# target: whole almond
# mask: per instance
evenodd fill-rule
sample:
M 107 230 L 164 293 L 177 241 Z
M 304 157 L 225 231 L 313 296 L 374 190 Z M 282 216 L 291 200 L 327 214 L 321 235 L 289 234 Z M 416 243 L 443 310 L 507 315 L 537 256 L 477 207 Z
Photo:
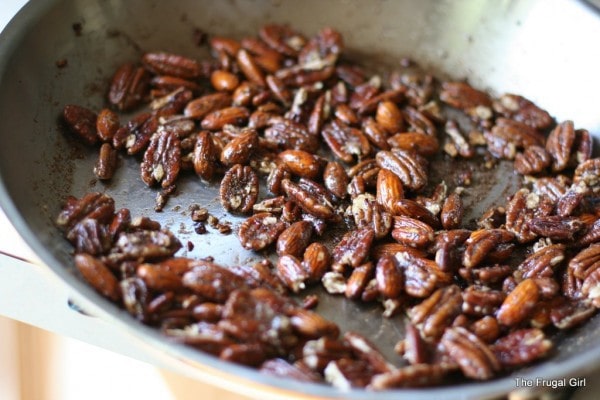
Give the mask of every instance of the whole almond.
M 300 257 L 304 254 L 305 250 L 309 244 L 312 234 L 313 228 L 311 223 L 307 221 L 299 221 L 292 224 L 281 233 L 277 241 L 277 255 L 282 256 L 288 254 L 296 257 Z
M 502 304 L 497 314 L 497 319 L 502 325 L 509 326 L 513 326 L 523 321 L 533 311 L 537 304 L 540 297 L 540 289 L 533 279 L 525 279 L 515 287 L 514 291 L 511 291 Z

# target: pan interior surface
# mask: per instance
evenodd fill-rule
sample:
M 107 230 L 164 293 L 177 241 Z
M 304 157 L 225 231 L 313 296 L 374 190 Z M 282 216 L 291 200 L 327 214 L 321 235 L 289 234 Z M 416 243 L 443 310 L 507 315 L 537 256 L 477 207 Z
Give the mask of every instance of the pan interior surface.
M 405 56 L 445 76 L 468 80 L 473 86 L 499 94 L 507 92 L 522 94 L 550 112 L 558 121 L 570 119 L 600 140 L 600 114 L 597 107 L 600 96 L 600 48 L 590 39 L 600 37 L 600 16 L 580 2 L 563 0 L 489 1 L 360 1 L 278 0 L 182 1 L 132 0 L 126 2 L 99 0 L 32 1 L 26 6 L 0 37 L 0 200 L 10 219 L 43 261 L 89 303 L 170 354 L 274 388 L 304 392 L 307 396 L 342 397 L 335 389 L 318 385 L 300 385 L 267 377 L 243 368 L 227 364 L 188 348 L 161 342 L 157 334 L 143 327 L 85 285 L 73 271 L 69 245 L 59 234 L 53 222 L 66 195 L 80 196 L 88 191 L 103 191 L 115 198 L 117 207 L 129 207 L 133 215 L 148 215 L 174 232 L 183 242 L 194 241 L 194 250 L 179 254 L 194 257 L 214 256 L 217 262 L 227 265 L 252 261 L 258 255 L 242 249 L 235 235 L 195 235 L 188 206 L 195 203 L 208 208 L 215 216 L 236 226 L 242 220 L 225 212 L 218 202 L 218 188 L 187 175 L 178 181 L 179 194 L 170 199 L 163 213 L 154 213 L 155 192 L 140 181 L 138 161 L 124 156 L 116 174 L 109 183 L 97 182 L 92 172 L 98 150 L 86 148 L 64 133 L 58 119 L 65 104 L 78 104 L 97 111 L 105 105 L 105 91 L 114 70 L 125 61 L 136 61 L 144 51 L 168 51 L 200 59 L 208 57 L 207 49 L 198 47 L 191 38 L 196 28 L 208 34 L 238 37 L 255 34 L 265 22 L 287 23 L 309 36 L 328 25 L 341 31 L 352 59 L 381 61 L 392 66 Z M 400 362 L 392 348 L 403 334 L 403 323 L 381 317 L 381 307 L 358 305 L 341 297 L 321 296 L 318 311 L 340 325 L 343 330 L 357 330 L 369 336 L 392 361 Z M 600 355 L 599 317 L 565 337 L 551 360 L 518 372 L 518 376 L 557 376 L 586 372 Z M 500 169 L 495 176 L 475 176 L 486 188 L 465 196 L 474 216 L 494 203 L 500 204 L 520 179 L 509 170 Z M 514 379 L 508 377 L 491 382 L 471 383 L 443 389 L 445 398 L 464 398 L 496 395 L 514 389 Z M 367 393 L 359 391 L 343 394 L 344 398 L 426 398 L 441 389 L 394 391 L 387 393 Z M 55 65 L 64 59 L 68 65 L 62 69 Z M 73 26 L 82 26 L 81 34 L 76 34 Z

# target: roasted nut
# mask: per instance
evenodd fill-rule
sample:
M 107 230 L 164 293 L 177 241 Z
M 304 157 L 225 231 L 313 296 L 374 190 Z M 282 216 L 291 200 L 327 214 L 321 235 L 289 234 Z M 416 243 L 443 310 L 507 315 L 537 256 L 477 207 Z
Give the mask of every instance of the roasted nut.
M 180 142 L 175 133 L 168 131 L 161 131 L 151 139 L 149 146 L 145 153 L 141 166 L 141 173 L 142 179 L 149 187 L 159 182 L 164 189 L 174 184 L 180 171 L 181 161 L 181 153 Z
M 241 243 L 244 248 L 257 251 L 265 248 L 276 241 L 278 237 L 285 228 L 285 223 L 281 221 L 274 215 L 270 213 L 258 213 L 249 218 L 241 224 L 238 233 L 239 238 Z
M 375 118 L 376 122 L 385 130 L 390 134 L 394 134 L 402 130 L 403 124 L 403 117 L 401 112 L 397 105 L 393 102 L 388 100 L 387 101 L 383 101 L 378 104 L 376 113 Z
M 220 91 L 234 91 L 239 84 L 239 80 L 237 76 L 230 72 L 222 70 L 215 70 L 211 75 L 211 83 L 215 90 Z
M 75 264 L 78 270 L 86 281 L 100 293 L 113 301 L 118 301 L 121 297 L 121 292 L 119 287 L 119 283 L 117 279 L 106 265 L 99 260 L 88 254 L 77 254 L 75 257 Z
M 320 132 L 325 142 L 329 147 L 333 154 L 341 160 L 345 162 L 350 163 L 354 161 L 354 155 L 361 159 L 369 155 L 371 150 L 369 141 L 360 130 L 349 126 L 338 120 L 335 120 L 330 123 L 326 124 Z
M 346 265 L 355 268 L 362 264 L 369 255 L 370 249 L 375 236 L 373 229 L 368 227 L 366 228 L 358 229 L 345 234 L 332 251 L 333 265 L 334 270 L 339 268 L 343 269 Z
M 517 324 L 524 320 L 533 310 L 535 308 L 540 297 L 540 289 L 533 279 L 525 279 L 512 291 L 511 291 L 502 304 L 497 314 L 498 322 L 506 326 L 512 326 Z
M 226 144 L 221 153 L 220 158 L 221 163 L 226 166 L 231 166 L 235 164 L 247 164 L 251 156 L 258 147 L 259 143 L 258 135 L 255 129 L 247 128 L 241 131 L 238 136 L 234 137 L 230 142 Z
M 285 166 L 288 171 L 298 176 L 310 179 L 315 179 L 321 175 L 321 160 L 312 154 L 302 150 L 286 150 L 278 154 L 278 158 Z
M 148 73 L 144 68 L 138 67 L 130 63 L 126 63 L 117 69 L 113 76 L 111 85 L 108 94 L 108 98 L 109 102 L 120 110 L 125 111 L 130 110 L 141 104 L 147 94 L 150 77 Z
M 360 298 L 362 294 L 370 280 L 373 273 L 374 268 L 373 263 L 369 262 L 359 266 L 355 267 L 346 282 L 346 287 L 345 294 L 347 298 L 354 299 Z
M 200 120 L 211 113 L 230 106 L 232 102 L 231 96 L 225 93 L 214 93 L 212 94 L 208 94 L 188 102 L 184 109 L 184 115 L 191 118 Z
M 114 112 L 108 109 L 102 109 L 98 114 L 96 122 L 96 131 L 98 136 L 102 141 L 107 142 L 111 142 L 116 132 L 120 126 L 119 116 Z
M 168 75 L 186 79 L 193 79 L 200 76 L 201 70 L 200 66 L 197 61 L 191 59 L 180 55 L 161 52 L 155 53 L 147 53 L 142 56 L 142 61 L 147 69 L 158 75 Z
M 398 267 L 395 257 L 388 255 L 384 255 L 378 259 L 375 270 L 375 276 L 379 293 L 385 298 L 397 298 L 402 292 L 404 285 L 404 279 L 403 270 Z
M 394 239 L 399 243 L 413 247 L 424 247 L 433 241 L 434 237 L 434 231 L 429 225 L 416 219 L 404 216 L 395 216 L 393 228 L 391 234 Z
M 220 202 L 225 209 L 231 212 L 242 213 L 250 213 L 253 209 L 258 197 L 259 188 L 258 177 L 252 168 L 248 166 L 243 166 L 240 164 L 236 164 L 227 171 L 220 185 Z
M 290 255 L 297 257 L 301 257 L 310 243 L 311 235 L 312 237 L 313 228 L 311 223 L 307 221 L 299 221 L 292 224 L 281 233 L 277 241 L 276 251 L 279 256 Z
M 63 118 L 71 131 L 87 144 L 93 145 L 98 142 L 98 137 L 96 129 L 97 119 L 97 115 L 91 110 L 75 105 L 66 105 L 63 110 Z
M 330 219 L 334 217 L 334 209 L 330 201 L 327 197 L 326 190 L 315 183 L 308 184 L 308 181 L 304 181 L 305 184 L 298 184 L 294 183 L 288 179 L 284 179 L 282 182 L 283 189 L 287 195 L 292 200 L 305 211 L 315 217 L 325 219 Z
M 103 180 L 107 180 L 112 178 L 116 169 L 117 165 L 117 151 L 113 149 L 111 143 L 103 143 L 100 149 L 99 156 L 97 161 L 94 167 L 94 173 L 99 179 Z
M 546 356 L 553 346 L 551 341 L 546 338 L 543 332 L 539 329 L 520 329 L 512 332 L 496 341 L 491 348 L 498 360 L 503 366 L 512 367 L 523 365 L 544 357 Z
M 250 115 L 247 108 L 234 106 L 216 110 L 209 113 L 202 119 L 201 126 L 204 129 L 215 131 L 221 129 L 226 125 L 242 125 L 247 121 Z
M 337 197 L 341 199 L 346 197 L 346 189 L 348 185 L 349 181 L 348 175 L 342 165 L 337 162 L 329 161 L 326 166 L 323 175 L 323 181 L 326 188 Z
M 436 339 L 440 338 L 446 328 L 450 326 L 455 317 L 461 312 L 463 302 L 459 287 L 455 285 L 451 285 L 444 288 L 438 289 L 427 298 L 417 305 L 408 310 L 411 323 L 418 328 L 419 328 L 425 338 L 432 338 Z
M 399 177 L 405 187 L 416 191 L 424 187 L 427 182 L 427 177 L 426 170 L 421 160 L 417 157 L 416 153 L 399 149 L 394 149 L 394 151 L 379 151 L 376 155 L 377 165 L 383 169 L 388 169 Z
M 470 378 L 481 380 L 488 379 L 500 370 L 500 363 L 489 347 L 476 336 L 460 326 L 447 329 L 441 339 L 441 343 L 447 353 L 460 367 L 464 375 Z
M 321 279 L 329 267 L 330 265 L 330 255 L 328 249 L 321 243 L 316 242 L 309 245 L 304 252 L 302 264 L 309 274 L 310 281 L 317 281 Z
M 463 205 L 459 194 L 455 192 L 455 193 L 450 194 L 444 202 L 441 212 L 440 217 L 441 222 L 444 229 L 448 230 L 455 229 L 459 228 L 462 222 L 462 218 L 464 213 Z
M 198 176 L 205 180 L 211 180 L 215 172 L 215 165 L 219 156 L 217 148 L 213 140 L 211 132 L 206 131 L 201 131 L 198 135 L 194 149 L 193 156 L 193 160 L 194 170 Z
M 292 255 L 288 254 L 280 256 L 277 265 L 277 273 L 280 278 L 290 290 L 296 293 L 305 288 L 305 281 L 309 279 L 309 274 L 298 259 Z

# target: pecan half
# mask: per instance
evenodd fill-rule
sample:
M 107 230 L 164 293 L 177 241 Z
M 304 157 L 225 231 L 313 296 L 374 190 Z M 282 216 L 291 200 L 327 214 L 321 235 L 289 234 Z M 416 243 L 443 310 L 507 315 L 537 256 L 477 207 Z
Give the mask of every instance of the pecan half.
M 149 187 L 159 182 L 164 189 L 173 185 L 178 177 L 181 165 L 181 153 L 180 142 L 175 133 L 168 131 L 162 131 L 157 133 L 151 140 L 147 149 L 140 167 L 142 179 Z
M 500 369 L 500 363 L 489 347 L 476 336 L 460 326 L 447 329 L 441 339 L 441 344 L 450 357 L 459 365 L 464 375 L 470 378 L 479 380 L 488 379 L 495 375 Z
M 220 201 L 223 207 L 230 212 L 245 213 L 250 213 L 253 209 L 258 197 L 259 187 L 258 176 L 251 167 L 236 164 L 227 171 L 221 182 L 220 189 Z
M 524 365 L 546 356 L 553 347 L 552 342 L 546 338 L 543 332 L 539 329 L 522 329 L 511 332 L 494 343 L 491 348 L 498 360 L 503 366 L 512 367 Z
M 257 251 L 265 248 L 276 241 L 278 237 L 285 229 L 285 223 L 281 221 L 274 215 L 270 213 L 259 213 L 252 216 L 242 223 L 238 231 L 238 235 L 241 243 L 244 248 Z

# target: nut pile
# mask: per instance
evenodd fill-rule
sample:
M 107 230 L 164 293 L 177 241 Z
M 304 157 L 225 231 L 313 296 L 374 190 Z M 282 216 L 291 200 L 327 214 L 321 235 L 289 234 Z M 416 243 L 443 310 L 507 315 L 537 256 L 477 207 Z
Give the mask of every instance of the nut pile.
M 267 256 L 276 251 L 279 260 L 221 267 L 207 254 L 203 260 L 175 256 L 182 245 L 175 235 L 147 216 L 132 218 L 128 209 L 116 209 L 114 200 L 105 193 L 92 193 L 67 200 L 56 222 L 75 249 L 75 264 L 83 277 L 102 294 L 126 308 L 136 319 L 161 329 L 167 336 L 227 360 L 256 367 L 267 373 L 315 382 L 326 381 L 340 388 L 365 387 L 376 390 L 453 383 L 460 376 L 476 380 L 489 379 L 550 355 L 553 347 L 552 333 L 577 326 L 592 317 L 600 305 L 600 159 L 591 159 L 593 143 L 590 134 L 569 121 L 557 123 L 547 112 L 522 96 L 508 93 L 496 98 L 463 82 L 441 81 L 414 68 L 409 60 L 401 60 L 402 69 L 382 75 L 369 75 L 363 67 L 344 58 L 342 36 L 328 27 L 309 39 L 287 26 L 267 25 L 260 29 L 258 37 L 232 38 L 212 37 L 209 42 L 214 58 L 202 61 L 163 52 L 145 53 L 139 63 L 126 63 L 115 72 L 108 95 L 109 106 L 98 113 L 76 105 L 66 105 L 63 116 L 68 128 L 84 142 L 100 148 L 94 175 L 103 180 L 113 177 L 119 153 L 141 157 L 141 178 L 148 186 L 160 188 L 156 209 L 161 211 L 182 174 L 193 174 L 220 187 L 220 202 L 227 212 L 249 216 L 236 230 L 241 246 Z M 314 284 L 322 284 L 327 292 L 361 302 L 380 302 L 385 316 L 406 323 L 398 316 L 407 313 L 406 333 L 395 346 L 407 365 L 393 365 L 359 332 L 344 332 L 312 310 L 319 298 L 311 294 L 299 305 L 291 296 Z M 488 169 L 509 161 L 523 178 L 521 187 L 506 200 L 485 212 L 477 221 L 465 221 L 462 195 L 471 181 L 467 175 L 459 184 L 432 180 L 429 162 L 434 157 L 465 160 Z M 343 232 L 331 247 L 322 239 L 334 226 Z M 124 124 L 117 113 L 144 108 Z M 196 221 L 207 219 L 206 210 L 195 209 Z

